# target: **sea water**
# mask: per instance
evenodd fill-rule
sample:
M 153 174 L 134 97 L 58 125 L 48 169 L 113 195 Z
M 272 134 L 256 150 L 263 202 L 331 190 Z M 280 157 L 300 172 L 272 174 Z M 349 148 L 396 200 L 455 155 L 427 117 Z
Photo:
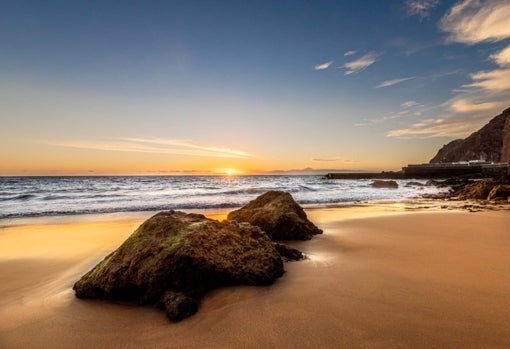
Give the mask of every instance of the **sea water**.
M 399 189 L 373 188 L 370 184 L 373 180 L 350 180 L 326 179 L 322 176 L 283 176 L 255 175 L 253 176 L 110 176 L 100 177 L 96 176 L 82 177 L 75 176 L 63 177 L 0 177 L 0 219 L 9 218 L 99 213 L 142 211 L 209 209 L 227 209 L 240 207 L 268 190 L 279 190 L 291 193 L 297 202 L 306 206 L 342 205 L 359 202 L 386 200 L 404 200 L 416 198 L 426 193 L 435 193 L 439 190 L 434 187 L 414 185 L 407 186 L 408 180 L 398 180 Z

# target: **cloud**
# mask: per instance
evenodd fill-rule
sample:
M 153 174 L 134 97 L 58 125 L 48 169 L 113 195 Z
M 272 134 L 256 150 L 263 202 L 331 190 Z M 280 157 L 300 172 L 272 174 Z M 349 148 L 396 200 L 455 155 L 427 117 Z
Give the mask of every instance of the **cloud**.
M 379 118 L 373 119 L 370 121 L 373 123 L 381 123 L 390 120 L 401 118 L 409 114 L 411 112 L 410 111 L 406 109 L 399 112 L 389 114 Z
M 464 87 L 477 87 L 485 90 L 494 91 L 504 91 L 510 89 L 510 69 L 497 69 L 499 70 L 485 71 L 481 71 L 471 75 L 471 77 L 474 82 L 470 84 L 464 85 Z
M 228 148 L 200 145 L 188 140 L 183 140 L 156 138 L 151 139 L 135 138 L 117 138 L 112 140 L 104 141 L 41 141 L 40 143 L 54 146 L 96 150 L 105 151 L 134 152 L 196 156 L 207 157 L 230 158 L 250 158 L 254 155 L 241 151 Z
M 358 52 L 355 50 L 351 50 L 346 52 L 345 51 L 344 56 L 350 56 L 355 54 Z
M 469 84 L 463 85 L 463 87 L 472 88 L 476 88 L 490 92 L 501 92 L 510 90 L 510 45 L 489 57 L 491 59 L 501 67 L 498 69 L 487 71 L 480 71 L 470 75 L 473 82 Z
M 486 116 L 481 116 L 477 115 L 469 118 L 454 118 L 456 119 L 446 118 L 426 119 L 413 124 L 408 128 L 393 130 L 387 133 L 387 137 L 404 138 L 417 137 L 422 138 L 445 137 L 463 137 L 477 130 L 487 118 Z
M 499 41 L 510 37 L 510 2 L 507 0 L 494 0 L 490 1 L 472 0 L 463 0 L 453 6 L 441 20 L 439 24 L 440 29 L 449 34 L 447 40 L 450 42 L 456 42 L 469 44 L 473 44 L 486 41 Z
M 404 108 L 409 108 L 419 105 L 419 103 L 413 100 L 408 100 L 410 101 L 407 101 L 401 104 L 401 107 Z
M 356 160 L 344 159 L 340 157 L 336 157 L 332 158 L 312 158 L 311 161 L 322 162 L 335 162 L 340 161 L 344 163 L 358 163 L 360 162 Z
M 408 0 L 406 3 L 407 11 L 408 15 L 412 16 L 416 15 L 422 18 L 426 18 L 426 17 L 430 16 L 431 11 L 439 4 L 439 0 Z
M 362 71 L 377 61 L 377 55 L 374 53 L 369 53 L 353 61 L 346 63 L 341 67 L 346 69 L 345 75 L 356 74 Z
M 325 63 L 314 66 L 314 69 L 317 70 L 324 70 L 330 67 L 333 62 L 335 61 L 328 61 L 330 62 L 325 62 Z
M 504 49 L 490 56 L 490 58 L 496 62 L 499 66 L 504 67 L 510 67 L 510 45 Z
M 450 104 L 450 109 L 455 112 L 460 113 L 470 113 L 477 112 L 490 111 L 501 107 L 501 103 L 493 102 L 488 102 L 476 103 L 467 99 L 458 99 L 456 100 L 452 100 Z
M 314 158 L 310 159 L 313 161 L 322 162 L 332 162 L 341 160 L 341 158 L 336 157 L 334 158 Z
M 391 86 L 396 85 L 405 81 L 415 79 L 414 75 L 413 77 L 409 77 L 396 79 L 385 81 L 376 86 L 376 88 L 380 88 L 387 87 Z
M 425 111 L 428 118 L 414 123 L 405 128 L 393 130 L 387 133 L 388 137 L 420 138 L 443 137 L 464 137 L 477 130 L 503 109 L 507 107 L 510 100 L 510 44 L 499 51 L 492 54 L 488 57 L 498 68 L 474 72 L 469 75 L 471 81 L 454 90 L 455 96 L 438 105 L 432 107 L 434 113 L 441 117 L 431 117 L 430 109 Z M 456 42 L 470 45 L 485 42 L 495 42 L 510 38 L 510 2 L 506 0 L 483 1 L 479 0 L 461 0 L 449 10 L 439 23 L 440 28 L 448 34 L 448 42 Z

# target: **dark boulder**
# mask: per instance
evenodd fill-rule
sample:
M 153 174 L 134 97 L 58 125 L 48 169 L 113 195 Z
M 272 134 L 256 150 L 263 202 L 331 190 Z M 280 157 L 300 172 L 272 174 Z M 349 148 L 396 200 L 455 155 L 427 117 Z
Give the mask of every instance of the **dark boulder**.
M 398 184 L 396 181 L 392 180 L 384 181 L 386 180 L 375 180 L 370 184 L 372 187 L 379 188 L 391 188 L 395 189 L 398 188 Z
M 269 191 L 250 202 L 240 209 L 230 212 L 227 219 L 230 221 L 247 222 L 260 228 L 267 233 L 270 238 L 274 240 L 306 240 L 311 239 L 314 235 L 322 233 L 322 230 L 309 221 L 303 209 L 297 204 L 289 193 L 278 191 Z
M 305 258 L 302 252 L 294 248 L 288 246 L 284 244 L 274 242 L 274 246 L 275 248 L 283 259 L 286 261 L 297 261 Z
M 132 301 L 141 304 L 156 304 L 165 310 L 170 319 L 179 320 L 191 315 L 197 311 L 199 302 L 204 293 L 213 288 L 225 285 L 241 284 L 250 285 L 269 285 L 284 273 L 283 261 L 273 243 L 261 229 L 246 223 L 231 221 L 218 222 L 207 218 L 202 215 L 171 211 L 159 213 L 147 220 L 117 249 L 75 283 L 73 288 L 78 298 L 93 298 Z

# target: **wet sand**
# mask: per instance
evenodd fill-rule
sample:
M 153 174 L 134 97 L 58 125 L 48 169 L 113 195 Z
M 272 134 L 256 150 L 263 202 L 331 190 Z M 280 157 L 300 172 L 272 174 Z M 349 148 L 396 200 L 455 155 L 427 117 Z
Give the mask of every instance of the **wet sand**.
M 287 273 L 271 287 L 234 287 L 216 290 L 206 296 L 197 315 L 178 323 L 170 323 L 163 313 L 150 307 L 139 307 L 100 301 L 85 301 L 76 299 L 71 289 L 73 282 L 121 243 L 148 215 L 124 217 L 110 216 L 69 219 L 65 221 L 33 222 L 0 228 L 0 348 L 350 348 L 419 348 L 442 347 L 473 348 L 510 348 L 510 215 L 509 211 L 463 212 L 415 212 L 399 213 L 370 209 L 344 208 L 308 210 L 309 217 L 325 231 L 310 241 L 293 244 L 310 255 L 308 260 L 286 264 Z

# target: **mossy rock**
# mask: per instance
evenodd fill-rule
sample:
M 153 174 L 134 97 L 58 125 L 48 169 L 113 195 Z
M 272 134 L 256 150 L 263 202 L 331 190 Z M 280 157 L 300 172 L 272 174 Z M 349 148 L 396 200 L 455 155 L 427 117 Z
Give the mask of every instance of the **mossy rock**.
M 322 230 L 315 226 L 308 218 L 302 207 L 295 201 L 289 193 L 280 191 L 270 191 L 257 198 L 238 210 L 230 212 L 227 218 L 229 221 L 246 222 L 259 227 L 268 234 L 271 239 L 279 241 L 292 240 L 306 240 L 311 239 L 314 235 L 322 233 Z
M 283 262 L 273 243 L 261 229 L 246 223 L 231 221 L 220 222 L 209 219 L 202 215 L 171 211 L 159 213 L 147 220 L 115 251 L 108 256 L 80 279 L 73 287 L 77 297 L 131 301 L 141 304 L 157 304 L 166 310 L 170 319 L 179 320 L 194 313 L 202 296 L 210 289 L 226 285 L 242 284 L 247 285 L 269 285 L 284 273 Z

